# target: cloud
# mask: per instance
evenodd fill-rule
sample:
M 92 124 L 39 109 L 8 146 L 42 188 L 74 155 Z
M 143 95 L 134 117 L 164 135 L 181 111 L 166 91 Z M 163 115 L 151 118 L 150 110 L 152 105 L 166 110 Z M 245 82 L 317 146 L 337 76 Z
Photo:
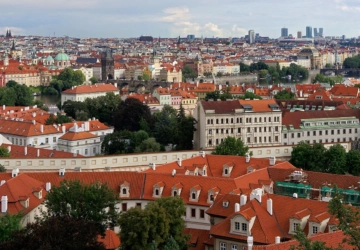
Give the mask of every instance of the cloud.
M 167 22 L 182 22 L 190 19 L 189 10 L 187 7 L 177 7 L 173 8 L 168 8 L 163 11 L 163 13 L 167 14 L 163 17 L 159 19 L 162 21 Z

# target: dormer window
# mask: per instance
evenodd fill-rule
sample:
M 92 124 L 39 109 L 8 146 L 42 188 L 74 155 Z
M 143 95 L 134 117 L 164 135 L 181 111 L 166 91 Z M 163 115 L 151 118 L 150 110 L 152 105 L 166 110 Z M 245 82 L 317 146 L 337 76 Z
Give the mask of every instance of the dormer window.
M 161 197 L 165 184 L 165 183 L 161 181 L 161 182 L 156 183 L 153 188 L 153 197 L 157 198 L 160 197 Z
M 158 196 L 159 196 L 159 189 L 155 189 L 155 195 Z
M 174 196 L 178 196 L 182 193 L 181 192 L 183 185 L 180 183 L 175 184 L 172 188 L 172 195 Z
M 235 222 L 235 227 L 234 227 L 236 231 L 240 231 L 240 222 Z
M 318 232 L 318 227 L 317 226 L 313 226 L 312 229 L 312 234 L 317 234 Z
M 173 196 L 177 196 L 177 191 L 173 191 Z
M 198 202 L 201 190 L 201 186 L 199 185 L 197 185 L 195 186 L 190 189 L 190 196 L 189 200 L 194 202 Z
M 196 198 L 196 193 L 194 192 L 192 192 L 191 197 L 194 201 Z
M 223 176 L 226 177 L 230 177 L 232 169 L 233 169 L 234 165 L 233 163 L 227 163 L 223 165 Z
M 226 169 L 228 168 L 224 169 L 224 175 L 228 175 L 228 169 Z
M 120 186 L 120 192 L 119 196 L 123 198 L 127 198 L 130 197 L 130 183 L 126 181 L 124 181 Z

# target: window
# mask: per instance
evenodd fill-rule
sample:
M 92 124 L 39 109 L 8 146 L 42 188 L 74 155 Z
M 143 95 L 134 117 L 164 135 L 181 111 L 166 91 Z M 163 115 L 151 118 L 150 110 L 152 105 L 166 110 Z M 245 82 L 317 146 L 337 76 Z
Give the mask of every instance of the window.
M 294 232 L 298 229 L 296 228 L 300 226 L 300 224 L 298 223 L 293 223 L 293 230 Z
M 240 223 L 239 222 L 235 222 L 235 230 L 239 231 L 240 229 Z
M 312 229 L 313 234 L 319 233 L 318 232 L 318 227 L 317 226 L 313 226 Z
M 141 209 L 141 203 L 136 203 L 136 207 L 140 207 Z
M 85 149 L 85 155 L 89 154 L 88 153 L 88 149 Z
M 93 154 L 96 154 L 96 148 L 94 146 L 93 150 Z
M 236 245 L 232 245 L 232 246 L 231 250 L 238 250 L 238 246 Z
M 56 142 L 56 137 L 53 137 L 53 142 Z
M 300 138 L 301 137 L 301 133 L 297 133 L 297 137 Z
M 275 142 L 278 142 L 278 136 L 275 136 Z
M 313 136 L 316 136 L 316 131 L 313 131 Z
M 220 250 L 226 250 L 226 243 L 224 242 L 220 242 Z
M 200 209 L 200 218 L 203 219 L 205 218 L 205 210 L 204 209 Z
M 196 199 L 196 195 L 195 192 L 192 192 L 192 199 L 195 200 Z
M 196 209 L 192 208 L 191 211 L 191 217 L 196 217 Z
M 343 134 L 346 134 L 346 129 L 343 129 Z
M 241 128 L 238 128 L 238 133 L 241 133 Z
M 122 203 L 122 210 L 123 212 L 127 211 L 127 203 Z
M 287 139 L 287 134 L 284 134 L 284 139 Z
M 49 143 L 49 138 L 45 138 L 45 143 Z
M 331 135 L 334 135 L 334 130 L 331 130 Z
M 328 130 L 325 130 L 325 135 L 328 135 Z
M 127 189 L 125 188 L 122 189 L 122 194 L 125 195 L 127 194 Z
M 291 138 L 294 138 L 294 133 L 291 133 Z
M 307 136 L 310 136 L 310 131 L 308 131 L 307 134 Z
M 241 226 L 242 231 L 247 231 L 247 224 L 246 223 L 242 223 Z
M 212 134 L 212 129 L 209 129 L 209 134 Z
M 177 196 L 177 191 L 173 191 L 173 196 Z
M 159 189 L 155 189 L 155 195 L 158 196 L 159 194 Z

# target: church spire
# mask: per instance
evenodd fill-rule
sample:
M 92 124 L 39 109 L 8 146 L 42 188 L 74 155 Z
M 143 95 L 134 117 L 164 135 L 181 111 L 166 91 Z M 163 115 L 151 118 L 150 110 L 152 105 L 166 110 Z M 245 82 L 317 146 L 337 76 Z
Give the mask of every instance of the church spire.
M 12 48 L 11 46 L 11 51 L 15 51 L 16 50 L 15 47 L 15 43 L 13 39 Z

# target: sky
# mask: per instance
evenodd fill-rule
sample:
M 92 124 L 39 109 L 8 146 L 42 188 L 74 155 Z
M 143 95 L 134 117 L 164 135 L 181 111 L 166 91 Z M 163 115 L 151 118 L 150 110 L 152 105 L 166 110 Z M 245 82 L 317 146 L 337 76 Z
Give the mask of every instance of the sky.
M 247 34 L 248 30 L 252 29 L 261 36 L 268 36 L 272 38 L 278 38 L 282 27 L 288 28 L 290 34 L 295 36 L 299 30 L 304 34 L 306 26 L 324 28 L 324 36 L 337 36 L 356 37 L 360 36 L 360 0 L 209 0 L 184 0 L 180 1 L 168 0 L 32 0 L 0 0 L 0 34 L 5 34 L 7 29 L 11 29 L 13 34 L 18 35 L 65 36 L 86 38 L 91 37 L 105 38 L 109 37 L 126 38 L 144 35 L 150 35 L 154 37 L 185 37 L 189 34 L 193 34 L 197 37 L 241 37 Z

